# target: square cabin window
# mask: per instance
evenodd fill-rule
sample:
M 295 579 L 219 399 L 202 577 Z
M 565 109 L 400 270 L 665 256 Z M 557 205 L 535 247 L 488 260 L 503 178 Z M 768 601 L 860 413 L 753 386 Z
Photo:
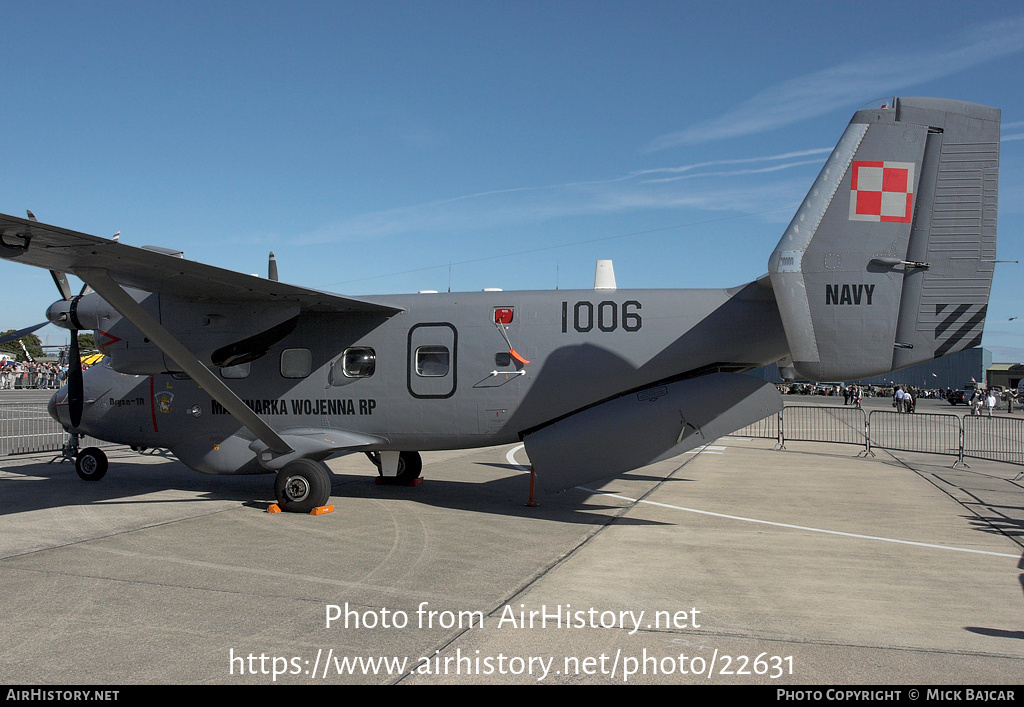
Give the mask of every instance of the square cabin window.
M 424 377 L 442 377 L 448 374 L 450 366 L 450 353 L 448 348 L 444 346 L 423 346 L 416 349 L 415 354 L 415 365 L 417 374 Z
M 286 378 L 303 378 L 308 376 L 311 371 L 311 350 L 304 348 L 295 348 L 282 351 L 280 362 L 280 371 L 282 376 Z

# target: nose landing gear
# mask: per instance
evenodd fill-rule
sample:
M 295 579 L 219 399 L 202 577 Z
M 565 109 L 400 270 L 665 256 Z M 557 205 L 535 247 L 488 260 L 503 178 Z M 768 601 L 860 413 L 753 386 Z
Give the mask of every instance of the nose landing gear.
M 96 481 L 102 478 L 108 470 L 108 461 L 107 457 L 103 451 L 95 447 L 90 447 L 80 451 L 77 455 L 75 461 L 76 471 L 80 478 L 87 481 Z

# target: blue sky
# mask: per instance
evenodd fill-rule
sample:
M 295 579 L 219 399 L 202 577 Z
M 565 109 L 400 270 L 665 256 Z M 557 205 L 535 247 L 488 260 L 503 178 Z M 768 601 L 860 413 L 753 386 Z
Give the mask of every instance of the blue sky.
M 0 212 L 22 215 L 28 207 L 43 221 L 133 244 L 175 246 L 193 260 L 264 275 L 268 250 L 275 251 L 283 280 L 352 295 L 440 290 L 592 288 L 595 259 L 613 258 L 619 287 L 728 287 L 756 278 L 853 111 L 874 99 L 894 94 L 948 97 L 996 106 L 1003 110 L 998 257 L 1024 260 L 1024 8 L 1017 2 L 461 2 L 15 2 L 0 0 L 4 39 L 0 67 L 4 99 L 0 115 Z M 998 361 L 1024 361 L 1024 263 L 997 265 L 984 342 Z M 56 291 L 46 272 L 0 261 L 1 331 L 40 322 Z M 67 333 L 50 326 L 40 331 L 45 343 L 65 342 Z

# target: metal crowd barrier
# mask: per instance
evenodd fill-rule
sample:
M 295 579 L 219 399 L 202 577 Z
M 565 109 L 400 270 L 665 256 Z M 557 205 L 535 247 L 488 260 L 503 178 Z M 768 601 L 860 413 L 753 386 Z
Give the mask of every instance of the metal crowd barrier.
M 47 414 L 46 403 L 13 402 L 0 404 L 0 455 L 6 455 L 45 452 L 59 452 L 70 437 L 60 424 Z M 80 447 L 93 446 L 109 446 L 110 443 L 85 436 L 80 442 Z
M 981 416 L 959 416 L 950 414 L 904 413 L 882 410 L 867 411 L 854 407 L 804 406 L 793 405 L 786 407 L 779 413 L 737 431 L 732 435 L 777 439 L 776 449 L 784 449 L 786 440 L 855 444 L 864 446 L 863 453 L 872 454 L 872 446 L 886 449 L 957 456 L 954 466 L 965 464 L 964 457 L 972 457 L 1024 466 L 1024 419 Z
M 733 433 L 733 436 L 744 436 L 758 438 L 780 438 L 781 422 L 781 415 L 771 415 L 742 429 Z
M 1020 465 L 1024 465 L 1024 420 L 981 415 L 977 416 L 964 416 L 963 421 L 963 455 Z
M 11 389 L 58 389 L 60 381 L 59 378 L 55 373 L 40 373 L 32 371 L 20 371 L 13 373 L 8 373 L 3 380 L 3 385 Z
M 856 407 L 793 406 L 784 408 L 780 423 L 783 435 L 783 443 L 787 439 L 797 441 L 814 441 L 859 444 L 865 444 L 867 437 L 867 420 L 863 410 Z
M 958 455 L 958 462 L 963 462 L 963 425 L 959 416 L 951 414 L 900 413 L 895 411 L 873 410 L 869 416 L 869 434 L 870 444 L 884 449 L 954 455 Z

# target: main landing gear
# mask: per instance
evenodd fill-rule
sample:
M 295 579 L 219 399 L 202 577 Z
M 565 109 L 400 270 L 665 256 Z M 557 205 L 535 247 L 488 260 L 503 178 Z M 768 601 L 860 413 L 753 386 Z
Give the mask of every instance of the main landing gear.
M 327 505 L 331 489 L 330 475 L 326 467 L 322 462 L 304 458 L 300 458 L 288 463 L 278 472 L 275 483 L 275 491 L 279 507 L 286 512 L 308 513 L 316 508 Z
M 331 490 L 330 474 L 323 462 L 301 458 L 286 464 L 277 474 L 275 482 L 275 493 L 280 509 L 289 512 L 308 513 L 316 508 L 327 505 Z M 381 468 L 380 453 L 368 451 L 367 456 L 377 466 L 381 482 L 399 485 L 411 485 L 419 478 L 422 468 L 422 461 L 418 452 L 400 452 L 397 477 L 384 477 Z M 80 450 L 75 457 L 76 471 L 84 481 L 97 481 L 104 476 L 108 468 L 108 456 L 100 449 L 93 446 Z
M 308 513 L 328 503 L 331 489 L 330 474 L 326 466 L 321 462 L 301 457 L 285 465 L 277 474 L 275 485 L 275 492 L 280 509 L 287 512 Z M 367 456 L 378 469 L 380 483 L 399 485 L 412 485 L 419 477 L 422 470 L 422 461 L 418 452 L 400 452 L 398 462 L 398 474 L 394 476 L 383 476 L 380 452 L 366 452 Z
M 422 469 L 422 461 L 419 453 L 414 451 L 404 451 L 399 453 L 398 472 L 397 476 L 385 476 L 382 469 L 381 454 L 377 452 L 366 452 L 367 456 L 376 467 L 378 471 L 378 483 L 396 485 L 413 485 L 420 476 Z

